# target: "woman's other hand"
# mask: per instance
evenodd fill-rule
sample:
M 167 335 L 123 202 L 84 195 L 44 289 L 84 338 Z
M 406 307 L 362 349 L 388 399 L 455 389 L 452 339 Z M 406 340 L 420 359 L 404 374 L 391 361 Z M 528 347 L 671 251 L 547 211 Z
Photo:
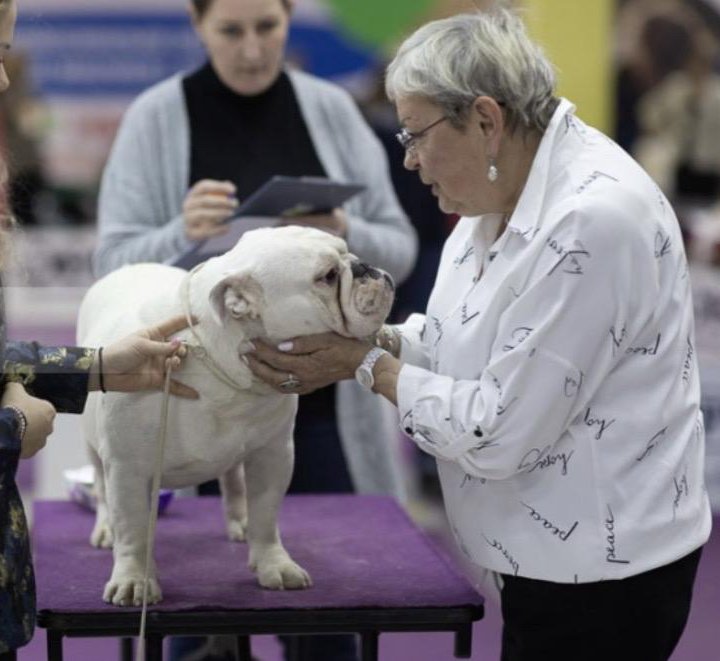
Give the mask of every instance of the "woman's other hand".
M 284 350 L 279 350 L 269 345 L 256 341 L 256 350 L 246 354 L 251 371 L 258 377 L 282 393 L 305 394 L 340 380 L 354 378 L 355 370 L 372 346 L 358 340 L 343 337 L 333 333 L 324 333 L 315 335 L 300 337 L 280 345 Z M 298 384 L 293 387 L 288 386 L 288 382 Z
M 231 182 L 205 179 L 196 183 L 187 194 L 183 203 L 183 213 L 185 221 L 185 234 L 189 240 L 198 241 L 226 233 L 229 228 L 223 223 L 233 215 L 238 205 L 235 185 Z
M 11 406 L 16 407 L 24 414 L 27 425 L 22 440 L 20 457 L 24 459 L 31 457 L 44 447 L 48 437 L 52 432 L 56 411 L 52 404 L 47 401 L 29 395 L 21 383 L 7 382 L 0 403 L 2 407 Z
M 187 352 L 186 348 L 179 340 L 165 341 L 168 337 L 189 326 L 184 316 L 177 316 L 155 326 L 136 332 L 110 345 L 104 347 L 102 357 L 103 382 L 106 390 L 126 392 L 145 390 L 162 389 L 164 385 L 166 370 L 178 368 Z M 172 394 L 196 400 L 199 396 L 195 390 L 175 380 L 170 381 L 170 390 Z M 98 373 L 97 354 L 92 368 L 90 389 L 97 389 L 99 384 Z

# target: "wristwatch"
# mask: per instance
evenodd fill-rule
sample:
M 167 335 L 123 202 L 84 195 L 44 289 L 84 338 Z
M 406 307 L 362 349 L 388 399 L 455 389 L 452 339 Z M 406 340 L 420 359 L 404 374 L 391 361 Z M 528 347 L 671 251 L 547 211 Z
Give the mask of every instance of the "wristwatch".
M 373 368 L 378 359 L 389 352 L 379 347 L 372 347 L 365 356 L 362 362 L 355 371 L 355 377 L 359 384 L 368 390 L 372 390 L 375 382 L 373 372 Z

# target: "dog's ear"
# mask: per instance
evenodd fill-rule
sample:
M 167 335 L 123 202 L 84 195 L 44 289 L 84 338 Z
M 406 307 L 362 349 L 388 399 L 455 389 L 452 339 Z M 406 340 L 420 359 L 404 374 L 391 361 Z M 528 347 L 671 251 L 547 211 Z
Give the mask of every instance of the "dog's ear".
M 219 324 L 223 324 L 227 314 L 236 319 L 245 319 L 256 320 L 260 318 L 263 300 L 263 291 L 261 286 L 251 275 L 235 273 L 227 276 L 217 283 L 212 289 L 209 296 L 210 308 L 214 318 Z

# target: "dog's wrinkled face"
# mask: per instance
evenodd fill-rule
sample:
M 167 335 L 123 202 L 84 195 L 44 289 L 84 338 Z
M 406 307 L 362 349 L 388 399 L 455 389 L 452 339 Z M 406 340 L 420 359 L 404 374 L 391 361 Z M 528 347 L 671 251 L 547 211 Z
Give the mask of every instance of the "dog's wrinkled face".
M 303 335 L 333 331 L 345 336 L 362 338 L 371 335 L 381 326 L 390 310 L 393 300 L 394 286 L 389 274 L 361 262 L 347 251 L 345 241 L 320 230 L 295 226 L 263 229 L 247 232 L 233 249 L 218 259 L 228 263 L 222 278 L 212 289 L 210 297 L 211 307 L 217 320 L 224 324 L 233 319 L 246 323 L 253 336 L 263 336 L 275 341 Z

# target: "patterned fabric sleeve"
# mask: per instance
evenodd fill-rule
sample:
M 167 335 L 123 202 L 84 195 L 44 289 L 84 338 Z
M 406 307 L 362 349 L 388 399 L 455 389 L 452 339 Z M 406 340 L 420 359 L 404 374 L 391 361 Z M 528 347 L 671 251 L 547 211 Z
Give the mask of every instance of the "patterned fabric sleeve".
M 59 412 L 72 413 L 81 413 L 84 407 L 88 391 L 89 370 L 94 360 L 95 349 L 76 347 L 47 347 L 34 342 L 11 341 L 6 344 L 2 369 L 6 381 L 20 382 L 31 395 L 51 402 Z
M 35 584 L 30 552 L 28 529 L 19 492 L 14 480 L 20 456 L 20 445 L 15 414 L 10 409 L 0 408 L 0 654 L 21 647 L 29 641 L 33 633 L 35 618 Z

